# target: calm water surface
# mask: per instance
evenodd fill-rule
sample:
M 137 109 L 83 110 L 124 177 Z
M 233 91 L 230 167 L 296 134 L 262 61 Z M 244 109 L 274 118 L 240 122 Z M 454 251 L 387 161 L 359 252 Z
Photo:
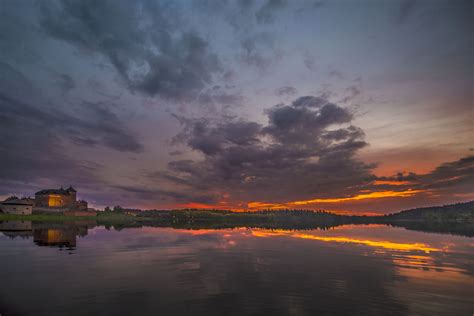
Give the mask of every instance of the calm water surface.
M 329 230 L 288 231 L 255 229 L 203 230 L 185 230 L 147 227 L 118 230 L 82 225 L 63 227 L 52 227 L 23 223 L 24 227 L 7 227 L 0 236 L 0 312 L 2 316 L 21 315 L 284 315 L 474 315 L 474 238 L 410 231 L 400 228 L 373 225 L 343 226 Z

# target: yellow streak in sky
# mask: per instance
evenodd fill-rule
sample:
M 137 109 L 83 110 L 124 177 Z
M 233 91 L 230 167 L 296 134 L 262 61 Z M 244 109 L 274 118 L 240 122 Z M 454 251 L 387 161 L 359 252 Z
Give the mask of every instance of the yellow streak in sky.
M 248 203 L 248 208 L 270 208 L 275 209 L 288 208 L 296 206 L 312 204 L 321 203 L 336 203 L 352 201 L 356 201 L 370 199 L 374 199 L 392 197 L 409 197 L 422 192 L 425 192 L 425 190 L 413 190 L 409 189 L 404 191 L 384 191 L 374 192 L 356 195 L 357 196 L 338 198 L 319 198 L 308 200 L 294 201 L 286 203 L 278 204 L 259 202 L 252 202 Z
M 413 183 L 409 181 L 392 181 L 380 180 L 376 180 L 372 183 L 375 185 L 389 185 L 394 186 L 409 185 Z
M 367 199 L 371 199 L 391 197 L 408 197 L 418 193 L 423 192 L 423 190 L 407 190 L 405 191 L 389 191 L 373 192 L 365 194 L 360 194 L 352 197 L 342 198 L 337 198 L 317 199 L 298 201 L 290 202 L 291 204 L 298 205 L 303 205 L 317 203 L 337 203 L 341 202 L 362 200 Z

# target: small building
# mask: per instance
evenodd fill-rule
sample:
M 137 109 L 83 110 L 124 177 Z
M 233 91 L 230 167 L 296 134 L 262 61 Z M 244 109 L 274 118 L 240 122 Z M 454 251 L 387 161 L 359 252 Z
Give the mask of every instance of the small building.
M 77 202 L 77 209 L 80 211 L 88 211 L 88 203 L 86 202 L 87 201 L 81 200 Z
M 2 212 L 6 214 L 23 215 L 28 215 L 32 214 L 33 207 L 33 203 L 28 199 L 21 199 L 17 198 L 13 197 L 15 198 L 10 198 L 1 203 L 0 208 Z

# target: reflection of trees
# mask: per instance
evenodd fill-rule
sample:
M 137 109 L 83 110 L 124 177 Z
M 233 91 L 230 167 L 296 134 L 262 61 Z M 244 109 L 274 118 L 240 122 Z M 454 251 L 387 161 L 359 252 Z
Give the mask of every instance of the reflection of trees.
M 454 235 L 458 235 L 470 237 L 474 237 L 474 224 L 469 225 L 464 223 L 452 222 L 434 222 L 426 221 L 428 222 L 414 221 L 395 221 L 388 223 L 392 226 L 397 227 L 402 227 L 411 230 L 428 232 L 450 234 Z
M 353 216 L 342 216 L 320 212 L 277 211 L 253 213 L 231 213 L 215 214 L 218 212 L 208 211 L 159 211 L 157 212 L 146 212 L 133 220 L 119 221 L 111 221 L 98 219 L 97 223 L 111 229 L 119 230 L 129 228 L 146 226 L 153 227 L 170 227 L 180 229 L 229 229 L 242 227 L 251 228 L 294 230 L 307 230 L 314 229 L 327 230 L 338 226 L 350 224 L 382 224 L 420 231 L 451 234 L 474 237 L 474 224 L 470 222 L 415 220 L 400 220 L 387 217 Z

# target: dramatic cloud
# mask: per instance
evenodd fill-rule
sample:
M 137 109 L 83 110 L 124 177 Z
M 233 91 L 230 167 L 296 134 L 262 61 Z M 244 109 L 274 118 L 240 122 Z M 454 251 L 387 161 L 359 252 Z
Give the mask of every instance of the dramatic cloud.
M 374 165 L 362 162 L 356 156 L 357 152 L 367 145 L 363 130 L 352 125 L 353 116 L 351 112 L 320 97 L 306 96 L 296 99 L 290 105 L 279 104 L 265 111 L 269 122 L 265 125 L 233 118 L 217 121 L 206 119 L 191 119 L 179 118 L 184 127 L 183 132 L 175 137 L 175 143 L 183 143 L 202 155 L 202 159 L 183 159 L 170 162 L 167 172 L 157 172 L 155 176 L 175 184 L 188 200 L 195 202 L 191 194 L 200 193 L 201 200 L 217 207 L 263 208 L 270 207 L 306 208 L 319 207 L 354 207 L 355 202 L 378 201 L 374 205 L 392 205 L 386 209 L 376 206 L 378 211 L 388 210 L 405 205 L 400 201 L 406 201 L 410 205 L 419 200 L 456 194 L 460 197 L 471 193 L 474 185 L 474 158 L 470 156 L 457 161 L 443 164 L 428 174 L 402 173 L 389 177 L 377 177 L 373 172 Z
M 41 24 L 45 31 L 50 35 L 84 50 L 100 54 L 108 59 L 131 89 L 151 95 L 157 95 L 172 99 L 181 99 L 191 96 L 211 82 L 214 74 L 221 70 L 219 59 L 211 50 L 207 41 L 194 31 L 181 28 L 179 14 L 169 6 L 156 2 L 146 1 L 65 1 L 42 3 L 43 13 Z
M 266 111 L 270 122 L 265 126 L 252 122 L 230 119 L 224 122 L 212 122 L 204 120 L 182 120 L 185 130 L 176 138 L 203 155 L 203 161 L 185 160 L 174 161 L 169 164 L 170 173 L 166 174 L 168 178 L 194 192 L 208 193 L 216 202 L 225 199 L 246 202 L 254 200 L 283 201 L 319 196 L 329 196 L 345 194 L 357 191 L 357 187 L 370 181 L 372 167 L 357 160 L 354 156 L 357 151 L 365 146 L 364 135 L 361 129 L 351 125 L 352 115 L 348 110 L 317 97 L 301 97 L 289 105 L 278 105 Z
M 68 155 L 67 144 L 74 144 L 82 146 L 103 146 L 120 152 L 143 152 L 143 145 L 128 131 L 124 127 L 124 123 L 105 107 L 99 104 L 84 104 L 82 108 L 84 117 L 76 117 L 53 108 L 39 108 L 0 94 L 0 119 L 2 123 L 0 127 L 0 163 L 1 167 L 0 177 L 4 186 L 0 190 L 9 191 L 8 186 L 12 187 L 12 183 L 24 183 L 28 184 L 45 179 L 54 179 L 60 183 L 81 184 L 89 187 L 97 185 L 101 182 L 97 176 L 97 172 L 101 167 L 99 163 L 88 163 L 86 157 L 79 162 Z
M 429 190 L 435 194 L 457 194 L 461 195 L 466 194 L 473 193 L 474 183 L 474 156 L 471 155 L 460 159 L 457 161 L 444 163 L 428 174 L 417 176 L 416 177 L 420 184 L 421 188 Z
M 27 130 L 29 129 L 34 131 L 37 127 L 41 132 L 51 134 L 60 139 L 66 139 L 78 144 L 91 146 L 100 145 L 120 151 L 139 152 L 143 151 L 143 145 L 128 131 L 124 127 L 124 123 L 112 112 L 104 105 L 100 104 L 84 103 L 81 108 L 84 117 L 76 117 L 51 108 L 49 109 L 39 109 L 25 103 L 17 101 L 6 96 L 0 95 L 1 112 L 2 118 L 11 124 L 8 131 L 13 133 L 18 129 Z M 26 124 L 21 129 L 20 121 Z
M 399 173 L 391 177 L 377 177 L 376 184 L 381 185 L 387 188 L 395 186 L 402 186 L 424 191 L 434 195 L 445 194 L 465 194 L 472 193 L 474 186 L 474 156 L 470 155 L 462 158 L 456 161 L 443 163 L 430 172 L 423 174 L 417 174 L 412 172 L 406 173 Z
M 472 199 L 472 158 L 467 156 L 472 145 L 472 30 L 471 2 L 466 0 L 432 1 L 425 0 L 370 3 L 328 1 L 248 0 L 223 1 L 203 0 L 180 1 L 162 0 L 42 0 L 2 1 L 0 13 L 0 175 L 0 196 L 12 193 L 29 195 L 37 189 L 71 184 L 77 186 L 83 198 L 102 206 L 113 203 L 143 207 L 178 207 L 182 205 L 246 206 L 248 202 L 273 203 L 294 203 L 292 207 L 335 208 L 384 212 L 414 206 Z

